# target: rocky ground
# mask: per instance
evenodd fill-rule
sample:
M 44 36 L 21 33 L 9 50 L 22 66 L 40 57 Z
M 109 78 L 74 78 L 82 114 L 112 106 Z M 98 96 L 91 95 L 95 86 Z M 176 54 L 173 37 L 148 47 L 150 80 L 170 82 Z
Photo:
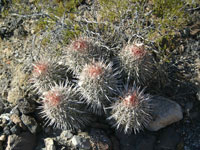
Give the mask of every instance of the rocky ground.
M 140 133 L 127 135 L 114 129 L 104 117 L 96 117 L 92 123 L 84 129 L 78 131 L 62 130 L 56 129 L 44 125 L 44 121 L 41 117 L 37 101 L 38 97 L 29 93 L 24 93 L 26 86 L 27 74 L 24 73 L 22 64 L 27 61 L 27 57 L 29 57 L 29 47 L 33 46 L 34 30 L 34 18 L 27 18 L 20 16 L 11 16 L 0 21 L 0 36 L 2 40 L 0 42 L 0 68 L 0 88 L 1 92 L 0 103 L 0 150 L 77 150 L 75 149 L 83 150 L 200 150 L 200 59 L 200 24 L 199 20 L 188 26 L 180 32 L 181 43 L 173 53 L 173 60 L 166 66 L 168 75 L 168 81 L 163 89 L 154 98 L 155 105 L 154 120 L 150 123 L 149 127 Z M 0 5 L 1 8 L 1 0 Z

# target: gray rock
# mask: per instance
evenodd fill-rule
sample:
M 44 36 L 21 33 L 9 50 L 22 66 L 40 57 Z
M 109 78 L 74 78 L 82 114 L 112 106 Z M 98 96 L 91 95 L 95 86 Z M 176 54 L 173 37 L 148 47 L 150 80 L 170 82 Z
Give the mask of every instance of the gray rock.
M 169 99 L 162 97 L 158 96 L 160 97 L 154 97 L 152 101 L 153 110 L 152 112 L 153 120 L 150 122 L 148 127 L 147 128 L 148 130 L 153 131 L 158 131 L 158 130 L 167 126 L 175 122 L 180 121 L 183 117 L 183 113 L 180 105 L 177 103 Z
M 23 99 L 19 99 L 17 103 L 19 109 L 22 114 L 27 114 L 31 113 L 35 111 L 35 107 L 36 107 L 34 102 L 30 100 L 28 100 L 24 98 Z
M 1 135 L 0 138 L 0 142 L 2 142 L 6 140 L 6 135 Z
M 61 133 L 60 138 L 64 140 L 68 140 L 72 138 L 73 136 L 73 135 L 70 130 L 65 130 Z
M 18 136 L 14 134 L 9 136 L 8 137 L 7 145 L 6 150 L 34 150 L 36 141 L 35 140 L 35 136 L 31 134 L 26 132 L 27 133 L 23 133 Z
M 56 150 L 56 147 L 55 147 L 53 139 L 49 138 L 45 138 L 47 139 L 44 139 L 45 145 L 45 150 Z
M 79 136 L 75 136 L 77 135 L 73 136 L 72 140 L 71 138 L 72 144 L 73 146 L 79 148 L 79 149 L 90 150 L 91 146 L 91 145 L 88 138 L 83 137 Z
M 33 117 L 29 116 L 23 114 L 21 117 L 21 119 L 24 124 L 29 130 L 32 134 L 35 134 L 36 133 L 38 129 L 38 125 L 36 121 Z

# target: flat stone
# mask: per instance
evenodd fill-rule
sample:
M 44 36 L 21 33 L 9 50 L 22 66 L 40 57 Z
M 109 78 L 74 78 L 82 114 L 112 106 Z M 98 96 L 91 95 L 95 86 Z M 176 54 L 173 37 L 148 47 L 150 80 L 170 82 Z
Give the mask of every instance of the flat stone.
M 65 130 L 61 133 L 60 138 L 64 140 L 68 140 L 72 138 L 73 136 L 73 135 L 70 130 Z
M 169 99 L 163 97 L 157 96 L 159 97 L 154 97 L 151 103 L 152 103 L 153 110 L 152 113 L 153 120 L 150 122 L 148 127 L 147 128 L 148 130 L 153 131 L 158 131 L 158 130 L 167 126 L 171 124 L 179 121 L 183 118 L 183 114 L 181 106 L 177 103 Z
M 45 138 L 47 139 L 44 139 L 45 144 L 45 148 L 47 148 L 44 150 L 56 150 L 56 149 L 53 139 L 49 138 Z
M 23 114 L 21 117 L 21 119 L 24 124 L 29 130 L 32 134 L 35 134 L 36 133 L 38 129 L 38 125 L 36 121 L 33 117 L 29 116 Z
M 14 134 L 9 136 L 8 137 L 7 145 L 6 150 L 34 150 L 36 142 L 35 137 L 35 136 L 27 132 L 20 134 L 19 136 Z
M 91 146 L 88 138 L 83 137 L 79 136 L 75 136 L 77 135 L 73 136 L 72 140 L 71 138 L 72 144 L 73 146 L 77 148 L 86 150 L 90 150 Z

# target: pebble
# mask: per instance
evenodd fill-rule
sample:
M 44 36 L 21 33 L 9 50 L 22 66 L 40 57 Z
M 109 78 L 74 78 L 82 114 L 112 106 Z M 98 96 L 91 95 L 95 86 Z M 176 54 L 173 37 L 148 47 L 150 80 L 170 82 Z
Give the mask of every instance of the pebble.
M 14 124 L 19 125 L 19 127 L 20 127 L 25 130 L 26 128 L 22 122 L 20 118 L 17 114 L 12 114 L 10 118 L 11 120 Z
M 77 135 L 73 136 L 72 140 L 71 138 L 72 144 L 72 145 L 80 149 L 89 150 L 90 150 L 91 146 L 88 138 L 83 137 L 79 136 L 75 136 Z
M 2 125 L 4 125 L 2 126 L 7 125 L 8 122 L 9 121 L 3 118 L 2 121 Z
M 16 125 L 21 123 L 21 121 L 20 117 L 16 114 L 12 114 L 10 118 L 12 122 L 16 124 Z
M 152 101 L 153 110 L 152 112 L 153 120 L 150 122 L 148 127 L 147 128 L 148 130 L 153 131 L 157 131 L 171 124 L 181 120 L 183 118 L 183 114 L 181 106 L 177 103 L 169 99 L 162 97 L 158 96 L 160 97 L 154 97 Z
M 53 139 L 49 138 L 45 138 L 47 139 L 44 139 L 45 145 L 45 150 L 56 150 L 56 149 Z
M 24 124 L 29 130 L 32 134 L 35 134 L 38 130 L 38 125 L 36 121 L 33 117 L 29 116 L 23 114 L 21 117 L 21 119 Z
M 3 113 L 5 114 L 1 114 L 0 117 L 2 119 L 2 123 L 6 123 L 9 119 L 10 121 L 10 113 Z
M 6 135 L 1 135 L 0 138 L 1 143 L 2 142 L 6 140 Z
M 73 136 L 73 135 L 70 130 L 65 130 L 61 133 L 60 138 L 64 140 L 68 140 L 72 138 Z

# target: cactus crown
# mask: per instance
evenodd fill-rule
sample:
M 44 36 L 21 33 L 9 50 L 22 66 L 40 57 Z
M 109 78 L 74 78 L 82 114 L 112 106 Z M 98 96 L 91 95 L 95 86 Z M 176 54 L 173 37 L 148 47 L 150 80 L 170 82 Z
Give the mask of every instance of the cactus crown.
M 38 62 L 35 64 L 33 64 L 33 74 L 34 76 L 38 76 L 45 75 L 47 73 L 48 67 L 47 63 L 42 62 Z
M 87 40 L 85 39 L 78 39 L 72 42 L 72 46 L 73 50 L 80 51 L 78 52 L 83 52 L 89 48 L 89 44 Z
M 46 103 L 48 103 L 52 106 L 56 106 L 60 103 L 61 99 L 61 93 L 58 91 L 49 91 L 45 94 L 44 101 Z
M 88 73 L 89 77 L 94 78 L 96 78 L 103 74 L 104 71 L 102 70 L 105 70 L 105 65 L 103 64 L 98 63 L 94 63 L 94 64 L 87 65 L 85 69 L 83 70 Z
M 137 92 L 135 91 L 132 93 L 131 93 L 123 99 L 122 100 L 124 105 L 128 107 L 133 107 L 138 105 L 138 101 Z

